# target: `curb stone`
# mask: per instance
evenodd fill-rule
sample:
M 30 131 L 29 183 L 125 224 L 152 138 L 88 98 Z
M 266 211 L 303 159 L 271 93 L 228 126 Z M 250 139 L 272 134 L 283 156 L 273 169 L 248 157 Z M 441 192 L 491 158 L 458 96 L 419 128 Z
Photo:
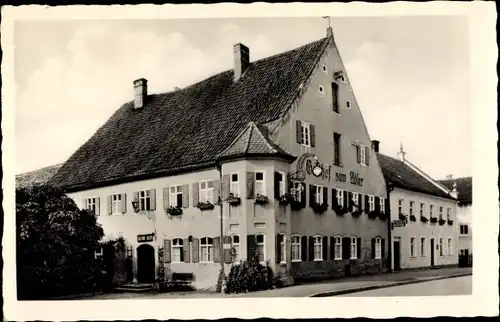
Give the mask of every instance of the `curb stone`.
M 316 293 L 307 297 L 328 297 L 341 295 L 360 292 L 393 287 L 412 284 L 420 283 L 438 280 L 460 277 L 466 276 L 470 276 L 472 275 L 471 271 L 466 273 L 462 273 L 454 274 L 446 276 L 442 276 L 426 278 L 420 278 L 409 280 L 383 284 L 361 287 L 353 288 L 342 290 Z

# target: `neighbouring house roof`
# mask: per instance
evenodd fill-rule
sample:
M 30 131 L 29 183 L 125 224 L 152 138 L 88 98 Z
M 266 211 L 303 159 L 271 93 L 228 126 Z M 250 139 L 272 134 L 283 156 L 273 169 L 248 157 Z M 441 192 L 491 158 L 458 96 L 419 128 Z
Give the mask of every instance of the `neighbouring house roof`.
M 135 110 L 132 101 L 124 104 L 94 135 L 73 154 L 52 179 L 52 183 L 70 190 L 86 189 L 96 185 L 109 184 L 119 181 L 130 181 L 214 165 L 217 156 L 227 148 L 251 121 L 260 124 L 273 121 L 282 117 L 298 94 L 302 84 L 308 79 L 331 38 L 327 37 L 298 48 L 251 63 L 247 70 L 237 82 L 233 81 L 234 71 L 230 70 L 217 74 L 186 88 L 168 93 L 149 95 L 143 108 Z
M 402 161 L 379 153 L 377 153 L 378 160 L 382 170 L 384 178 L 387 183 L 391 183 L 395 187 L 417 192 L 423 193 L 443 198 L 454 199 L 448 194 Z
M 36 170 L 16 175 L 16 188 L 20 188 L 27 187 L 31 186 L 35 184 L 43 184 L 48 182 L 56 173 L 60 169 L 63 164 L 59 164 L 47 167 Z
M 453 189 L 455 181 L 457 185 L 458 199 L 460 204 L 468 204 L 472 203 L 472 177 L 464 177 L 460 178 L 443 180 L 438 181 L 449 189 Z

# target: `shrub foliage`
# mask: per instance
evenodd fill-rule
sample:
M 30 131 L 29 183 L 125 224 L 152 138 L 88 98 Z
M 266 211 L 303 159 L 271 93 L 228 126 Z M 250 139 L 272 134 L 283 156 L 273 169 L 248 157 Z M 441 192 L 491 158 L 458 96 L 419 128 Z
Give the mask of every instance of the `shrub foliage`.
M 226 294 L 233 293 L 241 293 L 252 292 L 271 289 L 275 286 L 277 280 L 272 269 L 267 262 L 265 266 L 260 264 L 257 254 L 250 259 L 251 260 L 242 261 L 237 265 L 233 265 L 225 279 L 225 286 L 224 291 Z

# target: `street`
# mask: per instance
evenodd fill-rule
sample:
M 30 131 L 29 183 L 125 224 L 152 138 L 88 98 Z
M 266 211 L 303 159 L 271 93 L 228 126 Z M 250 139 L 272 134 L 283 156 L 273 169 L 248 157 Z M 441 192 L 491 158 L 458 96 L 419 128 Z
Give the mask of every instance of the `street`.
M 468 295 L 472 294 L 472 276 L 463 276 L 465 277 L 460 277 L 424 282 L 380 289 L 374 290 L 347 294 L 341 296 L 354 297 L 366 297 L 389 296 L 436 296 L 459 295 Z

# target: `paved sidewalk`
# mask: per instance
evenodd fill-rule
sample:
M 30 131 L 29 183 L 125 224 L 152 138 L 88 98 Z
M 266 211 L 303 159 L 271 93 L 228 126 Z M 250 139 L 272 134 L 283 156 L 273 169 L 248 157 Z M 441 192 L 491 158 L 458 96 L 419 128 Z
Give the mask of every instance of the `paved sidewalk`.
M 228 298 L 251 297 L 308 297 L 331 296 L 379 288 L 422 282 L 432 280 L 468 275 L 472 275 L 472 268 L 444 268 L 440 269 L 432 269 L 403 271 L 379 275 L 354 277 L 297 285 L 265 291 L 240 294 L 231 294 L 229 295 L 217 293 L 203 292 L 179 292 L 147 294 L 123 293 L 115 293 L 98 295 L 87 299 L 97 300 L 106 299 L 130 299 L 135 298 L 148 299 L 191 298 Z

